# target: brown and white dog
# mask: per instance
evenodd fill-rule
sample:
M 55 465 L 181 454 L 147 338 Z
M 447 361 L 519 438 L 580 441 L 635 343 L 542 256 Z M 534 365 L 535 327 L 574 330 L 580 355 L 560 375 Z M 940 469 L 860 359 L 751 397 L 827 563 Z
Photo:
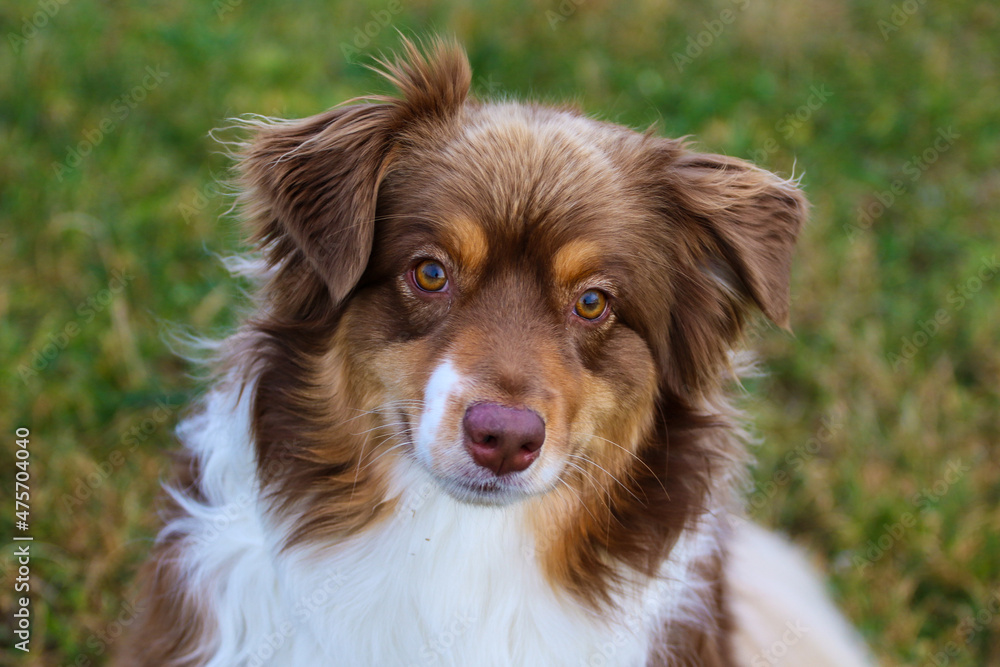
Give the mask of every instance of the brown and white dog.
M 799 556 L 783 542 L 739 519 L 739 491 L 749 457 L 725 389 L 740 370 L 739 337 L 754 307 L 782 327 L 789 321 L 789 261 L 808 206 L 797 185 L 735 158 L 692 152 L 684 143 L 590 119 L 573 110 L 512 102 L 485 103 L 469 99 L 470 69 L 461 48 L 438 40 L 425 54 L 407 42 L 405 58 L 382 66 L 402 97 L 359 100 L 305 120 L 258 122 L 240 157 L 244 210 L 262 261 L 245 263 L 259 280 L 255 313 L 221 348 L 220 380 L 178 431 L 186 449 L 181 479 L 169 489 L 172 510 L 143 576 L 145 612 L 117 660 L 124 665 L 566 666 L 601 665 L 861 665 L 868 659 Z

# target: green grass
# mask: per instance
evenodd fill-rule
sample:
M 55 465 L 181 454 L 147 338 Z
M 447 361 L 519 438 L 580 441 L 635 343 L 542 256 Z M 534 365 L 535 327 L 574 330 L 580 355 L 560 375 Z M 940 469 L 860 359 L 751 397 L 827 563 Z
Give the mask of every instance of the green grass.
M 241 296 L 214 256 L 240 247 L 236 228 L 214 181 L 228 166 L 207 132 L 244 112 L 299 117 L 384 86 L 342 49 L 383 9 L 390 20 L 358 54 L 360 60 L 397 45 L 397 33 L 453 32 L 468 46 L 480 93 L 575 101 L 597 116 L 641 128 L 655 122 L 665 135 L 694 135 L 707 150 L 748 157 L 782 173 L 801 172 L 815 211 L 801 241 L 793 278 L 793 336 L 768 331 L 756 342 L 771 374 L 749 383 L 749 405 L 762 438 L 753 513 L 759 521 L 790 533 L 830 574 L 837 599 L 887 665 L 1000 665 L 1000 392 L 1000 275 L 978 280 L 980 267 L 1000 254 L 1000 6 L 977 2 L 716 2 L 708 3 L 514 2 L 502 5 L 412 2 L 327 3 L 187 2 L 116 3 L 70 0 L 64 4 L 15 0 L 0 7 L 0 329 L 3 537 L 0 638 L 14 665 L 102 665 L 118 619 L 129 620 L 130 580 L 157 527 L 153 504 L 178 412 L 198 386 L 161 340 L 163 325 L 176 322 L 202 333 L 222 333 L 234 323 Z M 34 631 L 31 655 L 9 650 L 15 574 L 11 556 L 14 431 L 20 425 L 31 429 Z M 702 52 L 678 69 L 676 56 L 704 31 Z M 12 48 L 32 16 L 46 25 Z

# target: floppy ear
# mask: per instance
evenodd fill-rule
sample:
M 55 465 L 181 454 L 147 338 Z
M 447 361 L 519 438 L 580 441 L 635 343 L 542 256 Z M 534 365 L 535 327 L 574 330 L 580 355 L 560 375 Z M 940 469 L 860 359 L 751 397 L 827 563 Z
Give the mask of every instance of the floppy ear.
M 334 303 L 342 301 L 351 291 L 364 272 L 372 247 L 376 202 L 379 184 L 385 172 L 391 147 L 392 107 L 387 104 L 359 104 L 336 108 L 319 115 L 296 121 L 281 121 L 256 124 L 257 134 L 243 151 L 239 165 L 246 214 L 254 226 L 252 240 L 265 251 L 269 266 L 279 266 L 282 273 L 302 279 L 302 268 L 308 268 L 324 282 Z
M 324 287 L 336 304 L 350 293 L 365 271 L 372 247 L 378 189 L 389 167 L 396 138 L 414 123 L 445 123 L 460 111 L 470 89 L 471 73 L 466 55 L 456 42 L 434 39 L 428 43 L 426 56 L 414 42 L 402 39 L 404 59 L 375 61 L 382 69 L 372 68 L 401 91 L 403 99 L 381 96 L 370 98 L 376 102 L 343 106 L 304 120 L 250 123 L 257 133 L 242 152 L 239 165 L 245 214 L 253 226 L 253 241 L 264 251 L 270 267 L 278 267 L 280 280 L 297 288 L 285 291 L 285 297 L 313 304 Z M 297 304 L 277 304 L 294 310 Z
M 673 260 L 685 265 L 672 276 L 669 357 L 665 361 L 668 380 L 678 390 L 701 387 L 714 370 L 727 362 L 727 354 L 741 333 L 749 306 L 755 306 L 780 327 L 788 327 L 790 303 L 789 291 L 791 258 L 797 235 L 808 214 L 808 203 L 796 184 L 741 160 L 718 155 L 690 153 L 677 143 L 671 141 L 669 162 L 660 170 L 660 206 L 679 253 Z

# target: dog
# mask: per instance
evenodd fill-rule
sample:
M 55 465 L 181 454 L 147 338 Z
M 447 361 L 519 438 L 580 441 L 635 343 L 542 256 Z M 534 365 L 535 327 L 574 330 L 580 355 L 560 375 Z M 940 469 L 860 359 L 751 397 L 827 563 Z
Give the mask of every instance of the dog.
M 747 366 L 740 337 L 756 312 L 787 328 L 791 257 L 809 206 L 798 185 L 738 159 L 696 152 L 687 143 L 588 118 L 576 110 L 510 101 L 482 102 L 470 99 L 470 63 L 457 43 L 436 39 L 423 46 L 404 39 L 401 57 L 379 61 L 378 69 L 400 94 L 354 100 L 303 121 L 250 120 L 251 136 L 238 150 L 240 204 L 257 256 L 240 264 L 257 282 L 253 313 L 219 348 L 215 384 L 177 430 L 183 448 L 175 481 L 167 487 L 168 515 L 140 579 L 142 613 L 117 659 L 117 665 L 463 666 L 864 665 L 870 658 L 803 559 L 786 542 L 741 519 L 740 498 L 749 458 L 741 418 L 726 390 Z

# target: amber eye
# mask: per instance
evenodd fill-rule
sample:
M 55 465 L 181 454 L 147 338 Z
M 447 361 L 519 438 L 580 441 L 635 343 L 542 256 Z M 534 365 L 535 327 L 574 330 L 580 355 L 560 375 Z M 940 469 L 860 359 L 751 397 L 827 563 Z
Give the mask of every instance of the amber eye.
M 579 316 L 588 320 L 595 320 L 601 317 L 605 313 L 607 306 L 607 297 L 601 290 L 591 289 L 586 291 L 580 296 L 575 305 L 574 312 Z
M 413 278 L 416 285 L 422 290 L 429 292 L 438 292 L 444 289 L 448 283 L 447 275 L 444 268 L 439 262 L 432 260 L 422 260 L 413 270 Z

